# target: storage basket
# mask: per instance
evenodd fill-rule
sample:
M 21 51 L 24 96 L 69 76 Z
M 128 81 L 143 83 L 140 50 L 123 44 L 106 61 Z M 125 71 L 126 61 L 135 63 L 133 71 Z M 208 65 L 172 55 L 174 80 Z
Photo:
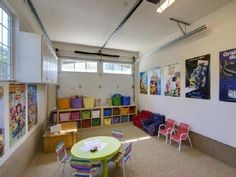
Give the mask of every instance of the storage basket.
M 85 111 L 82 111 L 82 119 L 89 119 L 91 116 L 90 117 L 91 113 L 91 112 L 87 110 L 83 110 Z
M 128 122 L 129 121 L 129 117 L 127 116 L 122 116 L 121 119 L 122 124 L 124 122 Z
M 131 97 L 127 96 L 122 96 L 121 99 L 121 104 L 124 105 L 130 105 L 130 103 Z
M 92 118 L 100 118 L 100 110 L 92 110 Z
M 71 107 L 74 108 L 81 108 L 83 104 L 83 98 L 81 97 L 77 98 L 71 98 Z
M 62 112 L 64 113 L 59 113 L 59 118 L 61 122 L 70 121 L 70 112 Z
M 119 106 L 117 105 L 121 105 L 121 95 L 117 94 L 116 94 L 112 96 L 112 105 Z
M 96 119 L 92 119 L 92 126 L 98 126 L 102 123 L 100 123 L 100 118 L 94 118 Z
M 136 110 L 136 107 L 134 106 L 130 107 L 129 108 L 129 113 L 131 114 L 135 114 Z
M 111 116 L 111 111 L 112 113 L 111 108 L 107 108 L 109 109 L 104 109 L 104 116 Z
M 104 118 L 104 124 L 105 126 L 110 125 L 111 125 L 112 119 L 110 118 Z
M 111 123 L 115 124 L 120 123 L 120 117 L 118 116 L 114 116 L 113 118 L 113 122 Z
M 119 115 L 120 113 L 120 109 L 118 108 L 113 108 L 113 115 Z
M 135 115 L 131 115 L 129 121 L 133 121 L 133 119 Z
M 79 120 L 80 118 L 80 112 L 78 111 L 74 112 L 71 112 L 71 120 Z
M 125 107 L 122 107 L 121 110 L 121 115 L 125 115 L 129 114 L 129 108 Z
M 91 121 L 89 120 L 82 120 L 82 128 L 86 128 L 91 127 Z
M 86 108 L 90 108 L 94 107 L 94 101 L 95 103 L 94 98 L 90 97 L 84 97 L 83 99 L 84 107 Z
M 57 106 L 59 110 L 62 109 L 69 109 L 70 107 L 70 99 L 68 98 L 58 98 L 57 101 Z

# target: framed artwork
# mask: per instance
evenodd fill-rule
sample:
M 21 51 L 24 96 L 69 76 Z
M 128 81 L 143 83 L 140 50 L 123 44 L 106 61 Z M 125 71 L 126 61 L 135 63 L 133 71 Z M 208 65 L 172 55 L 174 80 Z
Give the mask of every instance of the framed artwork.
M 10 147 L 11 147 L 25 135 L 26 131 L 26 110 L 25 112 L 26 106 L 25 84 L 10 84 L 9 87 L 9 109 L 10 107 L 9 114 L 9 132 L 10 140 L 9 138 L 10 143 Z
M 28 131 L 30 131 L 37 123 L 38 114 L 37 99 L 37 85 L 28 85 Z
M 177 63 L 175 64 L 166 65 L 165 67 L 164 74 L 164 81 L 165 87 L 164 94 L 165 96 L 180 97 L 180 68 L 179 63 Z
M 148 79 L 147 72 L 140 72 L 140 93 L 143 94 L 147 94 L 148 92 Z
M 161 71 L 160 67 L 156 67 L 150 70 L 149 71 L 149 91 L 150 95 L 161 95 Z
M 221 51 L 219 54 L 220 63 L 219 61 L 220 73 L 220 80 L 219 85 L 220 83 L 219 90 L 219 100 L 221 101 L 232 102 L 236 102 L 236 48 L 224 51 Z
M 186 72 L 185 85 L 185 96 L 189 98 L 209 99 L 210 99 L 210 54 L 206 54 L 208 55 L 205 55 L 189 59 L 185 61 Z

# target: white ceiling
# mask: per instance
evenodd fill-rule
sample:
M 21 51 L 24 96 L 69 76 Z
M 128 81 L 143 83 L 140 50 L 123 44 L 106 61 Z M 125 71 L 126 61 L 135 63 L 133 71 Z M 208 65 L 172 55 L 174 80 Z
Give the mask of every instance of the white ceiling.
M 129 4 L 125 7 L 124 3 L 126 0 L 32 0 L 32 1 L 51 40 L 79 44 L 95 46 L 102 46 L 103 44 L 123 19 L 136 1 L 137 0 L 129 0 Z M 173 17 L 179 19 L 192 23 L 197 20 L 209 14 L 219 8 L 232 1 L 233 0 L 177 0 L 174 4 L 161 14 L 156 13 L 157 5 L 150 3 L 145 0 L 141 5 L 112 40 L 108 43 L 107 48 L 121 49 L 135 51 L 140 51 L 153 45 L 168 36 L 180 30 L 174 22 L 169 20 L 169 17 Z

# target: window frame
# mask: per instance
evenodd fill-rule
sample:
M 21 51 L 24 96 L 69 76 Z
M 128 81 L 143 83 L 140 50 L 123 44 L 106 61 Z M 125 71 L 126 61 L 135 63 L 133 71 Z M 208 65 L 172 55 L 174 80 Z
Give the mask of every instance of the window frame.
M 99 62 L 94 60 L 86 59 L 81 59 L 65 58 L 60 58 L 60 71 L 62 72 L 66 72 L 70 73 L 68 72 L 75 73 L 90 73 L 95 74 L 99 72 L 98 69 L 99 71 Z M 75 61 L 74 66 L 74 70 L 68 71 L 62 70 L 62 66 L 63 60 L 74 61 Z M 76 71 L 75 68 L 75 63 L 78 62 L 85 62 L 85 65 L 86 71 Z M 89 62 L 93 62 L 96 63 L 96 71 L 92 72 L 91 71 L 87 71 L 88 65 Z
M 134 71 L 133 70 L 133 63 L 129 62 L 121 62 L 107 61 L 103 61 L 101 65 L 103 66 L 101 66 L 102 68 L 102 73 L 105 74 L 109 74 L 124 75 L 133 75 Z M 104 72 L 104 65 L 105 63 L 116 64 L 126 65 L 130 65 L 131 73 L 120 73 L 108 72 Z
M 2 41 L 0 42 L 0 46 L 2 46 L 2 50 L 4 45 L 9 51 L 8 50 L 7 56 L 10 56 L 7 59 L 6 63 L 3 63 L 1 60 L 0 63 L 1 63 L 6 65 L 7 73 L 7 77 L 0 77 L 0 81 L 8 81 L 12 80 L 13 76 L 13 46 L 14 48 L 13 39 L 13 22 L 14 16 L 8 8 L 4 3 L 0 2 L 0 7 L 7 15 L 9 19 L 7 28 L 3 23 L 3 11 L 1 15 L 2 19 L 1 18 L 2 22 L 0 25 L 0 28 L 2 28 Z M 8 33 L 7 45 L 5 45 L 3 41 L 4 41 L 3 36 L 3 29 L 6 29 Z M 2 51 L 1 55 L 3 56 L 3 51 Z

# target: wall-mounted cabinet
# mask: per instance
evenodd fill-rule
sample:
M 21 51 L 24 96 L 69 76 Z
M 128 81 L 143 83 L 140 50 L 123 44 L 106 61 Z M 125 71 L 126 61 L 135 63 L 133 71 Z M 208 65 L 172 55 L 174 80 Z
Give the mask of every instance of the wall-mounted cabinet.
M 17 81 L 29 83 L 31 82 L 36 83 L 57 83 L 58 65 L 58 59 L 53 50 L 50 46 L 45 38 L 41 35 L 33 33 L 24 32 L 20 32 L 19 43 L 19 57 L 17 61 L 16 62 L 16 70 L 15 77 Z

